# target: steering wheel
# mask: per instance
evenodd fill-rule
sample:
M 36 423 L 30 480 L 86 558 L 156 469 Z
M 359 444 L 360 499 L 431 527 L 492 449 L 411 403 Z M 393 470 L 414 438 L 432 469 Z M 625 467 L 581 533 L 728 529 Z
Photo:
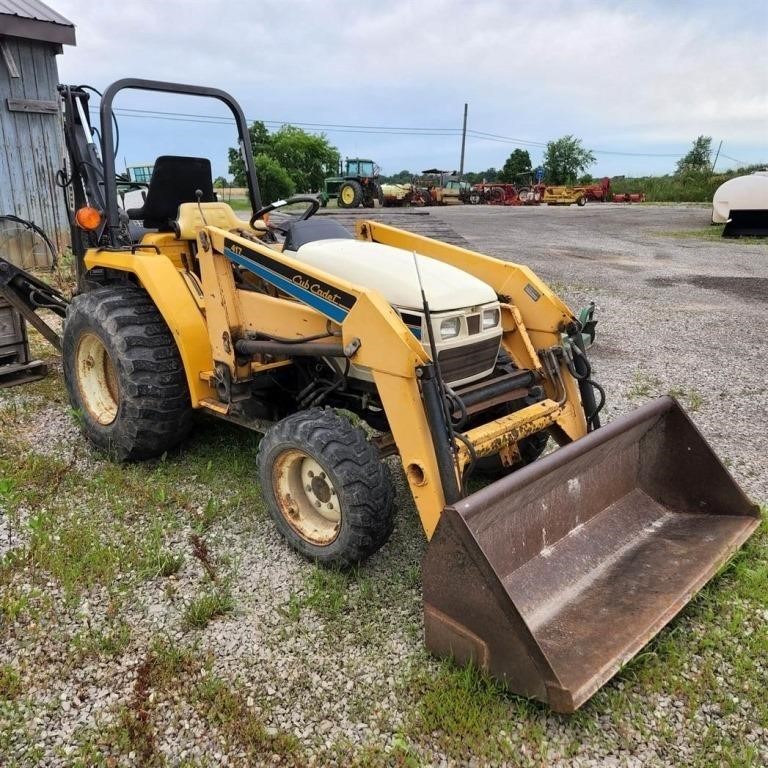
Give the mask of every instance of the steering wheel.
M 314 197 L 305 195 L 306 196 L 295 196 L 285 200 L 279 200 L 261 208 L 254 212 L 249 223 L 253 229 L 256 221 L 262 220 L 264 216 L 274 210 L 298 203 L 306 203 L 309 205 L 296 220 L 307 220 L 317 212 L 320 207 L 320 203 L 318 199 Z M 277 225 L 267 224 L 268 229 L 274 229 L 284 234 L 283 228 Z

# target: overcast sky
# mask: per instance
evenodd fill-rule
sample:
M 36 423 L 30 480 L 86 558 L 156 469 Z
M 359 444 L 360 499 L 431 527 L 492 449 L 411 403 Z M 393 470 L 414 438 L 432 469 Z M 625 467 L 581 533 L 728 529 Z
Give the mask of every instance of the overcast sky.
M 248 118 L 279 122 L 373 127 L 324 129 L 343 155 L 372 157 L 388 173 L 434 167 L 458 168 L 463 103 L 470 103 L 465 170 L 499 167 L 517 145 L 529 150 L 535 166 L 541 161 L 543 142 L 571 133 L 596 152 L 597 162 L 590 170 L 594 175 L 668 173 L 699 133 L 724 141 L 718 168 L 736 165 L 733 161 L 768 163 L 768 2 L 764 0 L 569 1 L 523 2 L 508 0 L 351 0 L 229 0 L 225 3 L 178 0 L 84 3 L 80 0 L 49 0 L 77 26 L 77 48 L 66 46 L 59 65 L 62 82 L 92 84 L 100 88 L 121 77 L 142 77 L 213 86 L 228 90 L 240 101 Z M 118 166 L 150 161 L 163 152 L 209 156 L 217 174 L 227 172 L 226 148 L 234 143 L 229 125 L 120 115 L 121 137 Z M 225 108 L 207 100 L 126 93 L 114 106 L 195 115 L 226 115 Z M 382 128 L 407 128 L 409 132 L 382 132 Z

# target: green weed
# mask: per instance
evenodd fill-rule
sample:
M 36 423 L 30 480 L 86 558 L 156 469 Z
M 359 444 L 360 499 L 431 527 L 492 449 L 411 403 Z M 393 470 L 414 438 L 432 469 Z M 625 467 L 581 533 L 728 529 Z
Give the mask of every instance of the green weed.
M 187 627 L 199 629 L 204 627 L 215 618 L 226 614 L 232 611 L 234 607 L 234 601 L 227 589 L 220 587 L 216 587 L 203 593 L 189 602 L 184 610 L 184 621 Z
M 501 685 L 472 666 L 460 668 L 446 661 L 435 671 L 418 671 L 412 675 L 407 684 L 416 701 L 416 706 L 409 719 L 405 734 L 416 741 L 428 739 L 436 741 L 440 749 L 459 762 L 473 757 L 488 761 L 499 761 L 511 755 L 511 746 L 505 731 L 510 725 L 508 698 Z
M 196 687 L 194 693 L 197 705 L 208 722 L 221 731 L 232 741 L 245 750 L 251 759 L 258 758 L 270 753 L 284 756 L 294 753 L 298 747 L 298 742 L 292 735 L 284 733 L 270 734 L 257 714 L 248 706 L 244 696 L 221 679 L 209 673 L 201 681 Z
M 15 668 L 8 664 L 2 664 L 0 667 L 0 700 L 10 700 L 15 698 L 22 692 L 22 686 L 20 674 Z
M 99 630 L 91 629 L 74 635 L 71 642 L 72 646 L 84 656 L 118 656 L 127 648 L 131 639 L 131 628 L 125 621 L 119 621 L 115 625 Z
M 631 399 L 642 399 L 651 397 L 661 384 L 661 382 L 658 378 L 643 371 L 636 371 L 633 382 L 627 392 L 627 397 Z
M 704 399 L 698 390 L 694 389 L 687 390 L 679 387 L 674 387 L 667 391 L 667 394 L 685 403 L 689 412 L 695 412 L 699 410 L 704 402 Z

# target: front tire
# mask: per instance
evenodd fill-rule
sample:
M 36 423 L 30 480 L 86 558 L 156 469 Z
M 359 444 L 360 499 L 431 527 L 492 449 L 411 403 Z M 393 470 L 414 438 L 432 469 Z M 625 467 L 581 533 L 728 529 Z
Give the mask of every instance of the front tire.
M 179 444 L 190 431 L 192 411 L 184 369 L 176 344 L 164 320 L 146 292 L 132 285 L 97 289 L 75 297 L 69 307 L 64 327 L 62 349 L 64 374 L 71 405 L 79 416 L 84 434 L 92 444 L 119 460 L 133 460 L 158 456 Z
M 366 559 L 387 542 L 393 527 L 393 488 L 388 469 L 366 437 L 365 432 L 331 410 L 315 408 L 290 415 L 273 426 L 262 439 L 258 455 L 258 471 L 262 492 L 278 530 L 292 547 L 305 556 L 323 565 L 347 568 Z

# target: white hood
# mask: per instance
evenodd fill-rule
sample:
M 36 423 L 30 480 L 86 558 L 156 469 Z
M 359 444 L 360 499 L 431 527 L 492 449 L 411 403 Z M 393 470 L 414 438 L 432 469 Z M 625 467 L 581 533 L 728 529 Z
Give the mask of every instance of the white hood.
M 295 255 L 298 260 L 362 286 L 378 290 L 391 305 L 402 308 L 420 310 L 422 305 L 420 289 L 412 252 L 377 243 L 344 239 L 330 239 L 308 243 L 299 248 Z M 418 264 L 426 294 L 432 313 L 486 304 L 497 300 L 494 290 L 484 282 L 457 268 L 417 254 Z

